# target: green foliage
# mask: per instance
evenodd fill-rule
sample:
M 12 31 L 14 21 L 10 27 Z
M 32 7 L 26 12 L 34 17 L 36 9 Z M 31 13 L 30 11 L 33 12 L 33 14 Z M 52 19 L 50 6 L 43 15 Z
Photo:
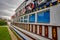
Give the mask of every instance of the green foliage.
M 0 20 L 0 25 L 7 25 L 6 21 L 4 20 Z

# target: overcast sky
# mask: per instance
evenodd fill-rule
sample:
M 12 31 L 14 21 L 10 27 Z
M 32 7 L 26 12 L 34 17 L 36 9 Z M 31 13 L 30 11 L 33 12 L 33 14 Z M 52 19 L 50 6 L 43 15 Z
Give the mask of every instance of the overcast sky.
M 12 14 L 13 16 L 15 9 L 25 0 L 0 0 L 0 17 L 6 17 L 9 18 Z

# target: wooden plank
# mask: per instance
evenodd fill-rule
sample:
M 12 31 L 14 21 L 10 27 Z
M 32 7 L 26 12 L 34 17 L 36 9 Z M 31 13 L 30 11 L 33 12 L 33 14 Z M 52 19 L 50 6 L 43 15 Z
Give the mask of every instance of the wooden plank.
M 30 23 L 29 25 L 29 32 L 30 30 Z
M 35 34 L 37 34 L 37 25 L 35 25 Z
M 33 25 L 31 25 L 31 32 L 33 32 Z
M 53 26 L 52 29 L 52 36 L 53 40 L 58 40 L 57 37 L 57 27 Z
M 39 25 L 39 35 L 42 36 L 42 25 Z
M 48 26 L 45 26 L 45 37 L 49 38 L 48 37 Z
M 60 0 L 57 1 L 60 2 Z

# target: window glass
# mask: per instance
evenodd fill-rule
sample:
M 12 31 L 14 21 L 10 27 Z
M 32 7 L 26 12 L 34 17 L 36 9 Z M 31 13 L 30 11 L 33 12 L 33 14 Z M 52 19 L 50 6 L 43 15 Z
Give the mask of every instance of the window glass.
M 21 22 L 20 18 L 19 21 L 20 22 Z
M 23 17 L 25 18 L 23 19 L 28 19 L 28 15 Z
M 24 20 L 24 22 L 27 22 L 27 20 Z
M 35 14 L 31 14 L 30 16 L 29 14 L 29 21 L 30 23 L 34 23 L 35 21 Z
M 20 21 L 23 22 L 23 20 Z
M 23 19 L 23 17 L 20 18 Z
M 20 20 L 21 20 L 22 23 L 23 21 L 23 17 L 22 16 Z
M 50 11 L 47 11 L 43 12 L 38 12 L 37 15 L 37 22 L 40 23 L 49 23 L 50 21 Z
M 28 20 L 28 15 L 24 16 L 24 22 L 27 22 Z

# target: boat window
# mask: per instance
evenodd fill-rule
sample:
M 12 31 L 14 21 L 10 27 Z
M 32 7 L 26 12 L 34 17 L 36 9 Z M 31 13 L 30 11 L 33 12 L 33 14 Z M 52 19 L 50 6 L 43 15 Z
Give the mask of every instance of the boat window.
M 31 14 L 30 16 L 29 14 L 29 21 L 30 23 L 34 23 L 35 21 L 35 14 Z
M 37 22 L 40 23 L 50 23 L 50 11 L 45 11 L 43 12 L 38 12 L 37 15 Z

